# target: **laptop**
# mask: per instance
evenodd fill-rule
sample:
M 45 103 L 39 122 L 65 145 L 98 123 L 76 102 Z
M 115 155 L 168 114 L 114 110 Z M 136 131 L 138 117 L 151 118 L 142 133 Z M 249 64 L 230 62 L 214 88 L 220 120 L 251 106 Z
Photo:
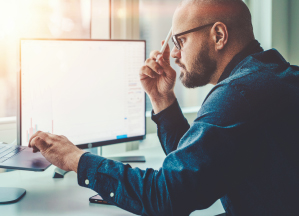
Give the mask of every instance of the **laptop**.
M 46 160 L 42 155 L 40 152 L 36 153 L 33 153 L 31 148 L 23 146 L 4 144 L 0 144 L 0 168 L 11 169 L 25 170 L 34 171 L 43 171 L 48 168 L 51 164 L 51 163 Z

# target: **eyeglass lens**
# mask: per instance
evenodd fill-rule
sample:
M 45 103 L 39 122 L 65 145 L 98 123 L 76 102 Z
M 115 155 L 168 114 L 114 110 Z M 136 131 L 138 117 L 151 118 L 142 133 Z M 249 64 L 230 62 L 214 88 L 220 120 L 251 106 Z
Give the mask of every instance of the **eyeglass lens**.
M 173 35 L 172 40 L 177 49 L 180 50 L 181 48 L 178 42 L 177 41 L 176 37 L 174 36 Z

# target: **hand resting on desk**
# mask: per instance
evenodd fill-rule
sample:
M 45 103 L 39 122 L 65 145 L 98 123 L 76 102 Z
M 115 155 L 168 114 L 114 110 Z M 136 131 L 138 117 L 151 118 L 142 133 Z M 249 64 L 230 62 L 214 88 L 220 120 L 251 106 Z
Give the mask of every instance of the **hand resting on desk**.
M 31 138 L 29 142 L 29 147 L 33 148 L 33 152 L 40 152 L 49 162 L 58 167 L 66 171 L 73 171 L 77 172 L 78 165 L 80 158 L 84 152 L 84 151 L 77 147 L 64 136 L 61 136 L 43 132 L 37 131 Z

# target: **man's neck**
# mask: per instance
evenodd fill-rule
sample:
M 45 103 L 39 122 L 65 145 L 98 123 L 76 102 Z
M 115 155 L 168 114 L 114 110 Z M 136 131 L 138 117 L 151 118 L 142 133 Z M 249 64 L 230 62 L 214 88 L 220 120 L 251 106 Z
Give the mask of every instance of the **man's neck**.
M 218 84 L 217 83 L 224 71 L 227 66 L 232 60 L 241 50 L 227 50 L 225 53 L 221 54 L 222 55 L 218 57 L 219 60 L 217 64 L 217 68 L 215 73 L 213 75 L 210 83 L 214 85 Z
M 220 54 L 222 55 L 218 57 L 219 61 L 218 62 L 216 71 L 212 77 L 210 84 L 216 85 L 227 67 L 233 60 L 235 56 L 236 56 L 248 47 L 248 45 L 254 41 L 254 39 L 247 43 L 243 43 L 246 45 L 240 46 L 241 45 L 232 46 L 224 52 Z

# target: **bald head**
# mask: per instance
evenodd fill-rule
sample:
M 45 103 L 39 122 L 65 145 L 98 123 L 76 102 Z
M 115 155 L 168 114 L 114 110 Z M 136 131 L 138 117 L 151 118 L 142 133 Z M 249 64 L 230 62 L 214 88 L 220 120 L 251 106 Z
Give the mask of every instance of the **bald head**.
M 177 45 L 172 50 L 171 55 L 180 68 L 181 71 L 180 78 L 183 84 L 188 88 L 192 88 L 205 85 L 209 83 L 216 85 L 221 75 L 230 61 L 248 45 L 254 38 L 253 30 L 251 20 L 251 15 L 249 10 L 242 0 L 184 0 L 178 7 L 174 14 L 172 27 Z M 205 26 L 202 28 L 197 28 L 201 26 Z M 194 30 L 189 33 L 188 30 Z
M 219 22 L 223 22 L 228 28 L 230 32 L 230 36 L 243 43 L 245 43 L 254 39 L 253 29 L 251 19 L 251 15 L 249 10 L 245 3 L 241 0 L 183 0 L 177 9 L 176 14 L 180 13 L 181 14 L 180 18 L 176 17 L 180 19 L 175 21 L 192 23 L 194 27 L 207 24 Z

